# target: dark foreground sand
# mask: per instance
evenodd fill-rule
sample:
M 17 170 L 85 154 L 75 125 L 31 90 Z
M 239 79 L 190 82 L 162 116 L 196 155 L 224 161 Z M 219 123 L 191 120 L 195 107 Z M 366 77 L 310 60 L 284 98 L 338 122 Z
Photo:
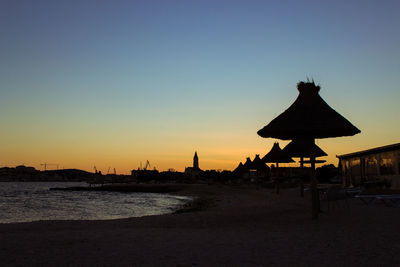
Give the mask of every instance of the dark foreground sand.
M 400 266 L 400 208 L 387 208 L 380 204 L 366 206 L 355 200 L 350 200 L 348 209 L 343 203 L 333 211 L 323 213 L 318 221 L 311 221 L 309 198 L 302 199 L 298 195 L 298 190 L 286 189 L 278 196 L 270 190 L 253 187 L 233 187 L 200 185 L 184 187 L 181 194 L 201 196 L 206 207 L 199 210 L 195 205 L 191 211 L 168 215 L 108 221 L 46 221 L 16 224 L 0 224 L 0 266 L 174 266 Z M 322 202 L 322 208 L 326 210 L 326 206 Z

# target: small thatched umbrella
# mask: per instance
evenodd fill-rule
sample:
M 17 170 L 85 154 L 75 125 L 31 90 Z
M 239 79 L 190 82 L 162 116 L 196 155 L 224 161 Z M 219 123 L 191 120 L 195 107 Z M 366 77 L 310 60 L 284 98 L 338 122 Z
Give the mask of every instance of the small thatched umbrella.
M 242 172 L 243 170 L 243 165 L 241 161 L 238 166 L 233 172 L 238 173 Z
M 260 154 L 256 154 L 255 158 L 253 160 L 252 165 L 253 163 L 253 168 L 257 170 L 258 171 L 268 171 L 269 169 L 269 167 L 264 163 L 266 162 L 263 162 L 259 155 Z
M 295 139 L 287 145 L 286 144 L 285 148 L 282 150 L 293 157 L 299 157 L 300 159 L 300 167 L 303 168 L 305 162 L 306 163 L 312 163 L 310 159 L 310 161 L 304 161 L 305 156 L 306 157 L 311 158 L 313 155 L 316 159 L 318 157 L 327 156 L 327 154 L 319 147 L 313 142 L 312 142 L 308 139 L 305 140 L 301 139 Z M 304 197 L 304 181 L 302 177 L 300 180 L 300 193 L 301 197 Z M 316 160 L 313 162 L 318 163 L 322 163 L 326 161 L 322 160 Z
M 253 164 L 249 156 L 248 158 L 247 156 L 246 161 L 243 165 L 243 169 L 244 171 L 248 171 L 253 168 Z
M 305 163 L 304 158 L 311 158 L 313 155 L 316 159 L 318 157 L 327 156 L 327 155 L 322 149 L 309 139 L 305 140 L 299 139 L 295 139 L 285 146 L 283 150 L 285 152 L 292 157 L 296 157 L 301 158 L 300 163 L 302 168 L 303 163 Z
M 300 82 L 296 85 L 300 94 L 291 106 L 262 129 L 257 132 L 261 137 L 269 138 L 267 137 L 287 140 L 300 139 L 307 140 L 311 143 L 315 143 L 315 138 L 323 138 L 347 136 L 351 136 L 361 132 L 346 119 L 330 107 L 319 95 L 320 86 L 316 86 L 314 82 Z M 318 217 L 318 200 L 317 183 L 315 175 L 315 155 L 310 156 L 312 172 L 312 216 L 314 220 Z
M 275 142 L 273 146 L 269 152 L 262 158 L 262 162 L 267 163 L 274 163 L 276 164 L 277 172 L 276 187 L 276 191 L 279 195 L 280 188 L 279 173 L 279 163 L 287 163 L 294 162 L 292 158 L 286 153 L 281 149 L 278 142 Z
M 275 163 L 277 168 L 279 167 L 279 163 L 287 163 L 294 162 L 292 158 L 285 152 L 281 149 L 278 142 L 275 142 L 273 146 L 269 152 L 262 158 L 262 162 L 267 163 Z

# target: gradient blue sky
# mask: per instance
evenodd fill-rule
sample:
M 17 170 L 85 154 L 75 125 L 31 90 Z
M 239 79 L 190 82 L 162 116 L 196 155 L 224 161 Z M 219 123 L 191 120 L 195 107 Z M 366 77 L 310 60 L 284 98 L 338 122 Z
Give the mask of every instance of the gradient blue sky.
M 247 156 L 267 153 L 275 140 L 261 138 L 255 133 L 287 108 L 297 97 L 296 83 L 308 76 L 321 84 L 321 96 L 336 110 L 362 130 L 358 136 L 317 141 L 328 154 L 327 161 L 336 163 L 335 155 L 398 142 L 400 134 L 398 103 L 400 99 L 400 1 L 75 1 L 0 1 L 0 166 L 11 166 L 23 164 L 39 167 L 42 162 L 57 163 L 66 168 L 74 167 L 89 170 L 95 165 L 104 172 L 110 167 L 123 174 L 147 160 L 163 171 L 169 167 L 181 170 L 190 165 L 195 149 L 199 154 L 201 167 L 205 169 L 232 169 Z

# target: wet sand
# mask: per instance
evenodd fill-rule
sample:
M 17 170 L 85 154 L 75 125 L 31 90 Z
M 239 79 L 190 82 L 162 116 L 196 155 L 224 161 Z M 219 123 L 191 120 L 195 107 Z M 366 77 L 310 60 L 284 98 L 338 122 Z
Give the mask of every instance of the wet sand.
M 387 208 L 379 203 L 367 206 L 355 199 L 349 200 L 349 207 L 342 201 L 328 213 L 326 203 L 322 203 L 323 212 L 318 221 L 312 221 L 309 196 L 303 199 L 299 195 L 298 189 L 284 189 L 280 195 L 276 195 L 272 190 L 250 186 L 237 187 L 210 185 L 191 185 L 182 187 L 181 191 L 175 194 L 196 196 L 199 200 L 188 206 L 181 212 L 167 215 L 104 221 L 45 221 L 15 224 L 0 224 L 0 262 L 2 266 L 251 266 L 400 266 L 400 208 Z

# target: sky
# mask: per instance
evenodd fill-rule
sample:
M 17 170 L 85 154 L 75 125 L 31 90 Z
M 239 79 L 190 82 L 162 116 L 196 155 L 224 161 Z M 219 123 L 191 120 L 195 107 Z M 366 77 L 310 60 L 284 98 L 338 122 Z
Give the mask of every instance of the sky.
M 76 168 L 92 171 L 95 166 L 104 173 L 114 168 L 122 175 L 150 160 L 151 168 L 184 170 L 185 166 L 191 166 L 194 152 L 198 151 L 200 168 L 231 170 L 248 157 L 254 158 L 255 154 L 265 155 L 277 140 L 261 138 L 256 133 L 291 105 L 298 95 L 296 83 L 309 77 L 321 85 L 320 95 L 327 103 L 362 131 L 357 136 L 317 140 L 317 144 L 328 153 L 327 162 L 337 164 L 336 155 L 343 154 L 399 142 L 400 58 L 400 1 L 284 1 L 213 1 L 171 0 L 115 1 L 0 0 L 0 167 L 25 165 L 43 169 L 42 163 L 58 164 L 60 168 Z M 289 142 L 280 140 L 281 148 Z

